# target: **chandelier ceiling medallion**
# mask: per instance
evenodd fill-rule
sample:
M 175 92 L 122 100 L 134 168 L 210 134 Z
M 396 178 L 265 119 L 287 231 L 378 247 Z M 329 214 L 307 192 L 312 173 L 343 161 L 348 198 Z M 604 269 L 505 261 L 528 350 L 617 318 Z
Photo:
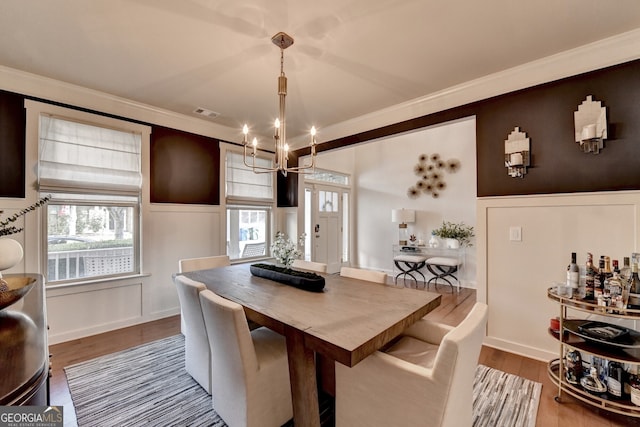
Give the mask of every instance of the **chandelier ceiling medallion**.
M 274 44 L 280 48 L 280 74 L 278 78 L 279 112 L 279 116 L 275 121 L 275 127 L 274 140 L 275 144 L 274 167 L 264 167 L 256 165 L 257 138 L 253 138 L 251 145 L 251 152 L 249 153 L 248 135 L 249 131 L 247 124 L 243 126 L 244 165 L 249 167 L 256 173 L 267 173 L 279 171 L 286 176 L 288 172 L 295 173 L 306 173 L 306 170 L 315 168 L 316 146 L 316 130 L 313 126 L 310 131 L 311 139 L 310 145 L 311 149 L 311 162 L 302 166 L 292 167 L 288 167 L 288 154 L 289 148 L 286 138 L 285 100 L 287 92 L 287 79 L 284 73 L 284 49 L 290 47 L 294 42 L 292 37 L 283 32 L 280 32 L 275 35 L 271 39 Z

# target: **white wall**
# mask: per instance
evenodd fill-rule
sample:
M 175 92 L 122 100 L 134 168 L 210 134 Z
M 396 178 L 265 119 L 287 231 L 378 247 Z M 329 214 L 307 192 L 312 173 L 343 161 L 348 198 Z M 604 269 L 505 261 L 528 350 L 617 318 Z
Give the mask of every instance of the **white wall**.
M 478 248 L 478 300 L 487 302 L 490 306 L 486 344 L 509 351 L 546 361 L 558 356 L 558 344 L 547 332 L 550 318 L 560 315 L 560 307 L 547 298 L 547 290 L 553 283 L 565 281 L 571 252 L 577 252 L 578 263 L 585 265 L 587 252 L 591 252 L 597 260 L 602 254 L 620 260 L 638 250 L 638 231 L 640 227 L 640 192 L 614 192 L 605 193 L 489 198 L 480 199 L 478 203 L 478 237 L 482 243 Z M 522 226 L 522 241 L 509 241 L 509 226 Z M 568 313 L 586 319 L 585 313 Z
M 475 145 L 475 118 L 468 118 L 409 133 L 366 143 L 353 147 L 319 154 L 317 161 L 318 167 L 352 174 L 354 190 L 352 209 L 354 218 L 355 240 L 352 255 L 352 263 L 362 268 L 384 270 L 391 274 L 393 270 L 392 247 L 398 241 L 398 225 L 391 222 L 391 210 L 395 208 L 416 209 L 416 223 L 408 225 L 410 232 L 427 241 L 432 230 L 440 226 L 442 221 L 463 222 L 474 227 L 476 219 L 476 168 Z M 456 159 L 460 161 L 460 170 L 455 173 L 444 172 L 444 180 L 447 185 L 438 198 L 424 194 L 415 199 L 408 198 L 407 191 L 419 179 L 414 172 L 414 167 L 418 162 L 418 156 L 422 154 L 432 155 L 438 153 L 443 160 Z M 463 286 L 475 287 L 476 264 L 475 247 L 466 248 L 466 259 L 465 268 L 460 276 Z

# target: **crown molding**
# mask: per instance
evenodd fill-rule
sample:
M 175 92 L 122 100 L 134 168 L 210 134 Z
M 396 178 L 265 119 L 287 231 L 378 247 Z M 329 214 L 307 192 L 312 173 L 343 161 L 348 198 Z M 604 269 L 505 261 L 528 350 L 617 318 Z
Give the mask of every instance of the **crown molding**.
M 322 140 L 329 141 L 412 119 L 522 89 L 591 71 L 631 61 L 640 58 L 640 29 L 631 31 L 508 69 L 402 103 L 327 127 L 322 129 Z M 294 139 L 289 143 L 296 149 L 306 146 L 306 141 Z
M 322 140 L 328 141 L 393 124 L 544 83 L 626 62 L 640 58 L 640 28 L 534 61 L 480 78 L 327 127 L 322 129 Z M 113 95 L 0 65 L 0 89 L 128 118 L 151 124 L 156 124 L 232 142 L 238 138 L 238 130 L 197 118 L 173 112 Z M 301 137 L 289 141 L 293 149 L 301 148 L 306 145 L 306 140 Z
M 21 94 L 32 97 L 82 108 L 131 119 L 151 124 L 155 124 L 219 139 L 233 140 L 238 137 L 238 131 L 221 125 L 209 122 L 199 118 L 181 114 L 149 105 L 137 102 L 118 96 L 30 73 L 0 65 L 0 89 Z

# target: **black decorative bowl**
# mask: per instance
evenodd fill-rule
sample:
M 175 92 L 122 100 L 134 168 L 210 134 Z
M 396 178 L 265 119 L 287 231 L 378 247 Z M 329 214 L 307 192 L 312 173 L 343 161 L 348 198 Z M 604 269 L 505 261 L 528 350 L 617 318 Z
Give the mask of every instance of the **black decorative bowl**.
M 0 310 L 1 310 L 13 304 L 25 296 L 31 289 L 36 280 L 35 278 L 25 277 L 8 277 L 0 280 Z
M 305 290 L 315 292 L 322 292 L 325 285 L 325 281 L 324 277 L 314 273 L 295 270 L 289 268 L 281 267 L 269 264 L 259 264 L 250 265 L 250 270 L 253 275 Z

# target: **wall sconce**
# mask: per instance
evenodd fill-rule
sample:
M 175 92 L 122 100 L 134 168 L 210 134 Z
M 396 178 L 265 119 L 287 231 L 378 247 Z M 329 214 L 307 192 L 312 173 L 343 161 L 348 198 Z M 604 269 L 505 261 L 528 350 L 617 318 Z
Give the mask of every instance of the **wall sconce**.
M 593 101 L 591 94 L 578 106 L 578 110 L 574 112 L 575 130 L 575 141 L 579 143 L 583 152 L 588 153 L 598 154 L 603 147 L 603 142 L 607 137 L 606 107 L 602 107 L 601 101 Z
M 527 138 L 526 133 L 520 131 L 519 127 L 515 127 L 513 131 L 508 136 L 507 140 L 505 140 L 505 158 L 504 163 L 508 170 L 508 174 L 512 177 L 518 177 L 523 178 L 527 171 L 527 169 L 530 165 L 530 140 Z
M 392 222 L 399 223 L 399 245 L 407 245 L 408 241 L 409 235 L 407 227 L 407 223 L 415 223 L 415 210 L 405 209 L 392 209 Z

